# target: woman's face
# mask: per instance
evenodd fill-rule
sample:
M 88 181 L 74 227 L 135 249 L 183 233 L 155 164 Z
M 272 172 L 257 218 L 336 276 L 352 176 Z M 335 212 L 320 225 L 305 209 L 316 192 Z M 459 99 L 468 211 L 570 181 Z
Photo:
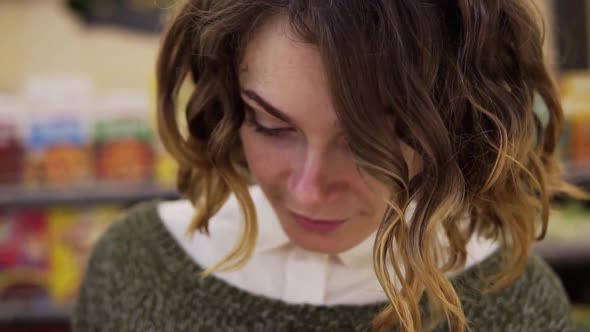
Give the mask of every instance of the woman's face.
M 327 77 L 318 51 L 311 45 L 300 41 L 291 34 L 287 18 L 277 16 L 261 27 L 248 44 L 241 62 L 239 75 L 242 98 L 246 106 L 246 120 L 239 131 L 247 161 L 252 174 L 272 205 L 285 232 L 293 243 L 308 250 L 329 253 L 338 253 L 354 247 L 368 237 L 379 225 L 386 208 L 385 200 L 391 195 L 385 186 L 367 174 L 360 173 L 342 131 L 331 100 Z M 405 148 L 405 155 L 410 156 L 411 152 Z

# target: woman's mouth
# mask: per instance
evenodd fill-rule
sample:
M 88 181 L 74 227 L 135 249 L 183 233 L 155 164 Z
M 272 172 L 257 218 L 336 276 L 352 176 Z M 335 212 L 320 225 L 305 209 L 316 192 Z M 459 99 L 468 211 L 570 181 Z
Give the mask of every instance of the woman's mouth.
M 324 234 L 330 233 L 334 231 L 344 224 L 348 219 L 337 219 L 333 220 L 319 219 L 315 219 L 304 216 L 291 212 L 292 215 L 296 223 L 306 230 L 312 232 Z

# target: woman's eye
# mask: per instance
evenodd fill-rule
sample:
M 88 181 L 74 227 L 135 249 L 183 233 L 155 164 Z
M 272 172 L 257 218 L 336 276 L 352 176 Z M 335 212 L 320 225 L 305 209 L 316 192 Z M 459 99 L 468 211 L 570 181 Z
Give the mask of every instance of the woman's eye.
M 269 137 L 277 137 L 285 134 L 291 132 L 295 131 L 293 130 L 295 129 L 287 127 L 281 128 L 268 128 L 260 125 L 259 123 L 252 119 L 247 120 L 247 122 L 254 128 L 256 132 Z

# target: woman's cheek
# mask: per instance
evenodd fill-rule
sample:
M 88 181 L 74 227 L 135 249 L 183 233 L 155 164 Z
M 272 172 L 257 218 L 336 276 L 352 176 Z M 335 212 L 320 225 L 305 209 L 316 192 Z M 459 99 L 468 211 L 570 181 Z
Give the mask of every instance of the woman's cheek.
M 272 182 L 280 178 L 281 174 L 288 173 L 289 166 L 293 157 L 292 151 L 287 147 L 274 144 L 266 137 L 243 137 L 243 142 L 244 150 L 249 167 L 252 174 L 261 184 Z

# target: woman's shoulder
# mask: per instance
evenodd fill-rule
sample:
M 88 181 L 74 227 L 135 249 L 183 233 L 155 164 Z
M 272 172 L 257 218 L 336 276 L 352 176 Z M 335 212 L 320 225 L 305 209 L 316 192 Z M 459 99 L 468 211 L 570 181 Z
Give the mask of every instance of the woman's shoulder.
M 501 251 L 497 252 L 468 271 L 454 282 L 462 301 L 466 315 L 475 326 L 490 328 L 492 326 L 521 331 L 567 331 L 571 328 L 570 305 L 566 292 L 558 276 L 542 258 L 534 254 L 529 256 L 524 270 L 516 280 L 505 287 L 494 291 L 486 291 L 489 287 L 488 278 L 502 271 L 503 263 Z
M 127 209 L 116 218 L 97 242 L 93 250 L 90 263 L 94 260 L 102 261 L 103 266 L 108 260 L 119 265 L 148 264 L 153 263 L 160 255 L 169 259 L 184 254 L 162 222 L 158 208 L 161 203 L 158 199 L 135 204 Z
M 148 239 L 158 233 L 160 220 L 157 213 L 157 201 L 148 201 L 136 204 L 126 209 L 114 219 L 106 230 L 100 237 L 93 249 L 93 256 L 110 253 L 111 254 L 115 253 L 128 254 L 130 249 L 134 246 L 141 246 L 141 244 L 145 244 Z
M 496 292 L 491 292 L 490 295 L 505 296 L 508 294 L 518 293 L 529 299 L 533 298 L 539 301 L 550 300 L 562 300 L 562 302 L 568 303 L 567 296 L 560 279 L 554 271 L 543 258 L 534 253 L 529 255 L 523 271 L 514 282 Z M 477 284 L 479 289 L 485 288 L 489 277 L 501 272 L 506 272 L 501 249 L 497 251 L 481 262 L 481 263 L 466 271 L 462 279 L 468 279 L 477 280 Z
M 193 285 L 198 288 L 200 279 L 194 277 L 202 270 L 188 259 L 163 225 L 159 217 L 157 200 L 138 204 L 129 208 L 116 219 L 97 242 L 90 257 L 72 318 L 73 326 L 79 331 L 93 330 L 107 326 L 104 330 L 126 330 L 122 326 L 141 316 L 137 308 L 141 308 L 140 302 L 151 296 L 155 296 L 169 299 L 181 292 L 170 290 L 175 287 L 181 287 L 180 280 L 194 280 Z

